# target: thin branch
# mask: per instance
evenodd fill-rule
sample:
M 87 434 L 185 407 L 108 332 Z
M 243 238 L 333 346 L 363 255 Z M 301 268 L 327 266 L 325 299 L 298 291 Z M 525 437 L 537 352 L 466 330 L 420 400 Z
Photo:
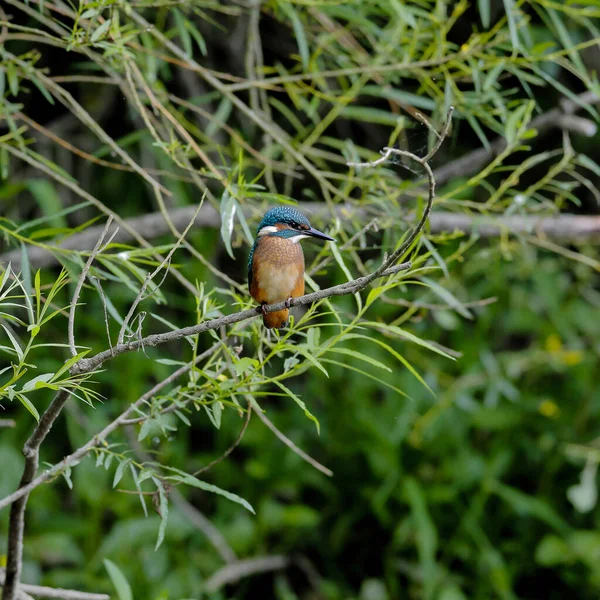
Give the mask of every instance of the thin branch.
M 129 416 L 137 412 L 140 407 L 165 387 L 190 370 L 194 366 L 214 353 L 222 346 L 221 342 L 217 342 L 190 362 L 182 366 L 141 396 L 122 413 L 101 431 L 73 453 L 67 456 L 59 463 L 50 468 L 45 470 L 27 484 L 22 486 L 16 491 L 0 500 L 0 510 L 10 505 L 15 506 L 17 502 L 38 486 L 60 474 L 64 469 L 78 463 L 91 450 L 102 443 L 115 430 L 125 424 Z
M 6 574 L 3 591 L 2 600 L 16 600 L 22 567 L 23 540 L 24 526 L 24 517 L 29 491 L 21 493 L 17 500 L 12 503 L 9 520 Z M 24 445 L 23 452 L 25 456 L 25 464 L 18 491 L 27 490 L 34 478 L 39 465 L 39 448 L 49 432 L 55 420 L 60 413 L 70 395 L 69 391 L 61 389 L 56 395 L 49 407 L 42 415 L 38 424 L 33 433 Z
M 10 419 L 0 419 L 0 428 L 12 428 L 16 426 L 16 422 L 14 420 Z
M 249 423 L 251 417 L 252 411 L 251 405 L 249 404 L 244 422 L 241 430 L 233 444 L 220 456 L 212 461 L 207 465 L 193 473 L 193 476 L 197 477 L 199 475 L 207 471 L 230 455 L 233 450 L 239 445 L 245 433 Z
M 61 600 L 110 600 L 109 594 L 102 594 L 82 592 L 77 590 L 73 590 L 26 584 L 19 584 L 19 591 L 21 598 L 24 594 L 32 594 L 39 598 L 45 598 Z M 4 569 L 0 569 L 0 587 L 4 582 Z
M 262 311 L 273 312 L 296 306 L 306 305 L 326 298 L 357 293 L 366 287 L 373 279 L 372 274 L 345 283 L 311 293 L 289 300 L 246 310 L 202 322 L 196 325 L 159 334 L 153 334 L 137 340 L 114 346 L 112 350 L 105 350 L 89 358 L 83 358 L 74 365 L 71 370 L 72 374 L 88 373 L 100 367 L 104 362 L 122 354 L 138 350 L 144 347 L 151 347 L 216 329 L 260 316 Z M 385 277 L 393 275 L 401 271 L 408 270 L 411 266 L 411 262 L 406 262 L 387 269 L 376 276 Z
M 75 313 L 81 290 L 90 268 L 95 258 L 99 252 L 100 248 L 113 220 L 112 214 L 107 220 L 101 233 L 84 267 L 79 276 L 71 303 L 68 320 L 68 338 L 71 355 L 75 356 L 77 353 L 74 336 L 74 327 Z
M 124 319 L 118 335 L 118 344 L 122 344 L 124 336 L 130 321 L 137 307 L 142 300 L 147 287 L 156 275 L 160 272 L 162 268 L 169 264 L 172 257 L 175 252 L 180 246 L 195 221 L 196 217 L 202 206 L 202 200 L 198 205 L 190 221 L 169 252 L 153 272 L 147 275 L 137 295 Z
M 330 469 L 321 464 L 305 452 L 279 430 L 266 416 L 251 396 L 247 396 L 248 403 L 255 407 L 255 412 L 263 423 L 275 434 L 278 439 L 291 449 L 291 450 L 316 469 L 328 476 L 332 477 L 333 473 Z
M 230 583 L 234 583 L 243 578 L 251 576 L 255 574 L 268 572 L 285 569 L 293 562 L 287 557 L 283 555 L 273 555 L 239 561 L 235 563 L 225 566 L 212 575 L 205 583 L 206 591 L 213 592 Z

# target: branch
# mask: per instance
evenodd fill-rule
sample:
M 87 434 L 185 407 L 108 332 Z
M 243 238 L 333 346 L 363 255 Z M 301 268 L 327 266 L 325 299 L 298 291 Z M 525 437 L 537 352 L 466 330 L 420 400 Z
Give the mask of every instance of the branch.
M 314 459 L 300 448 L 291 440 L 280 431 L 266 416 L 251 396 L 247 396 L 247 400 L 250 406 L 254 406 L 256 413 L 260 419 L 275 435 L 281 441 L 295 453 L 315 468 L 329 477 L 333 477 L 333 472 L 329 469 Z
M 429 218 L 429 230 L 434 234 L 446 232 L 461 231 L 467 234 L 475 232 L 482 237 L 497 237 L 503 232 L 514 234 L 534 232 L 551 238 L 555 241 L 600 244 L 600 217 L 595 215 L 578 215 L 562 214 L 554 216 L 514 215 L 509 217 L 476 215 L 443 211 L 432 211 Z M 124 220 L 128 226 L 144 235 L 145 239 L 153 239 L 169 233 L 170 229 L 161 211 Z M 70 237 L 65 242 L 53 247 L 56 251 L 85 251 L 91 249 L 102 228 L 94 226 Z M 37 268 L 48 268 L 61 262 L 52 250 L 41 247 L 30 246 L 27 250 L 30 263 Z M 199 228 L 219 229 L 220 225 L 220 216 L 214 207 L 205 204 L 196 218 L 194 225 Z M 353 218 L 360 220 L 371 218 L 373 214 L 366 209 L 348 204 L 337 204 L 335 208 L 338 217 L 346 220 Z M 320 202 L 298 202 L 298 209 L 316 219 L 332 217 L 328 207 Z M 174 226 L 179 229 L 187 224 L 195 211 L 195 206 L 173 208 L 168 213 Z M 20 268 L 22 252 L 20 249 L 0 254 L 0 263 L 11 263 L 16 271 Z M 133 235 L 121 228 L 113 241 L 121 243 L 133 241 Z M 245 217 L 256 217 L 256 208 L 245 206 L 243 210 Z
M 22 564 L 24 522 L 24 515 L 29 493 L 28 491 L 21 494 L 17 500 L 12 504 L 9 519 L 8 544 L 7 553 L 6 572 L 2 600 L 16 600 L 18 587 L 20 580 Z M 19 485 L 19 490 L 27 490 L 35 476 L 39 465 L 39 448 L 70 395 L 67 390 L 60 390 L 56 395 L 47 410 L 43 413 L 37 426 L 30 438 L 26 441 L 23 451 L 25 458 L 25 465 Z
M 20 584 L 19 589 L 20 595 L 27 594 L 32 594 L 40 598 L 46 598 L 62 600 L 110 600 L 110 596 L 106 594 L 89 593 L 73 590 L 26 584 Z M 0 587 L 4 582 L 4 569 L 0 569 Z
M 205 583 L 205 589 L 210 592 L 216 591 L 220 588 L 227 584 L 235 582 L 242 578 L 256 574 L 285 569 L 291 564 L 291 560 L 287 557 L 282 555 L 274 555 L 244 560 L 225 566 L 212 575 Z
M 195 360 L 182 366 L 141 396 L 113 421 L 76 451 L 66 457 L 59 463 L 44 471 L 26 485 L 20 487 L 13 493 L 0 500 L 0 510 L 12 504 L 13 506 L 21 499 L 26 496 L 35 488 L 58 475 L 67 468 L 76 464 L 91 450 L 102 443 L 115 430 L 126 423 L 129 416 L 136 412 L 141 406 L 165 387 L 187 372 L 194 366 L 211 355 L 221 346 L 221 342 L 217 342 L 204 352 L 197 356 Z
M 258 317 L 263 311 L 274 312 L 290 307 L 306 305 L 330 297 L 354 294 L 362 290 L 375 279 L 374 273 L 342 284 L 311 293 L 289 300 L 246 310 L 202 322 L 196 325 L 159 334 L 152 334 L 140 339 L 117 345 L 111 349 L 100 352 L 89 358 L 83 358 L 74 365 L 71 370 L 72 374 L 88 373 L 98 368 L 106 361 L 125 353 L 131 352 L 142 348 L 155 346 L 213 330 L 249 319 Z M 410 261 L 386 269 L 376 274 L 378 278 L 391 276 L 401 271 L 408 270 L 411 266 Z

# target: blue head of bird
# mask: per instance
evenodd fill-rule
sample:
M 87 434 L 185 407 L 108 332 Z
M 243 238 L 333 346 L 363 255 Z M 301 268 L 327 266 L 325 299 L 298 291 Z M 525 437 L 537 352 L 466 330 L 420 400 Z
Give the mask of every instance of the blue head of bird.
M 335 239 L 312 227 L 308 219 L 296 209 L 290 206 L 280 206 L 268 210 L 265 214 L 257 229 L 257 238 L 267 235 L 281 237 L 296 242 L 309 237 L 331 241 L 335 241 Z
M 308 219 L 292 206 L 281 206 L 268 210 L 258 227 L 255 241 L 250 253 L 248 264 L 248 280 L 251 296 L 263 306 L 263 320 L 267 328 L 279 328 L 285 326 L 289 314 L 289 299 L 304 295 L 304 257 L 299 243 L 302 239 L 311 238 L 334 241 L 331 237 L 312 227 Z M 265 305 L 286 301 L 288 306 L 283 310 L 267 313 L 264 309 Z

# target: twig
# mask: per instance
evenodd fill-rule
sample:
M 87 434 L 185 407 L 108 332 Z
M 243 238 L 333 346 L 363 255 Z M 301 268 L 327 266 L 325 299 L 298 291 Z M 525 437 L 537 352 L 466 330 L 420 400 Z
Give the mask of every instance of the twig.
M 239 561 L 235 563 L 225 566 L 212 575 L 205 583 L 206 591 L 213 592 L 226 585 L 255 574 L 285 569 L 291 564 L 291 560 L 287 557 L 283 555 L 273 555 Z
M 232 445 L 220 456 L 212 461 L 207 465 L 192 474 L 196 477 L 202 473 L 207 471 L 230 455 L 233 450 L 238 446 L 242 439 L 248 426 L 251 416 L 252 412 L 252 408 L 250 404 L 249 404 L 247 409 L 246 418 L 238 436 Z
M 102 443 L 114 431 L 125 423 L 129 416 L 135 412 L 141 406 L 165 387 L 190 370 L 194 366 L 214 353 L 221 347 L 221 342 L 217 342 L 190 362 L 182 366 L 141 396 L 99 433 L 73 453 L 64 458 L 61 462 L 44 471 L 29 483 L 8 496 L 0 499 L 0 510 L 14 503 L 40 485 L 61 473 L 64 469 L 77 463 L 91 450 Z
M 194 223 L 197 215 L 202 206 L 202 200 L 198 205 L 190 221 L 187 226 L 181 234 L 174 245 L 164 259 L 152 273 L 147 275 L 136 297 L 123 321 L 118 337 L 117 344 L 122 344 L 124 336 L 131 318 L 140 302 L 142 301 L 145 290 L 149 284 L 165 265 L 168 265 L 174 253 L 180 246 L 184 238 Z
M 110 596 L 106 594 L 102 594 L 82 592 L 77 590 L 73 590 L 26 584 L 20 584 L 19 589 L 20 595 L 27 594 L 32 594 L 39 598 L 47 598 L 61 600 L 110 600 Z M 0 569 L 0 587 L 4 582 L 4 569 Z
M 14 420 L 10 419 L 0 419 L 0 428 L 12 428 L 16 426 L 16 422 Z
M 261 420 L 275 435 L 281 441 L 295 453 L 308 463 L 321 472 L 331 477 L 333 476 L 333 472 L 329 469 L 317 461 L 305 452 L 279 430 L 266 416 L 256 402 L 250 395 L 246 395 L 248 403 L 255 408 L 255 412 Z
M 237 556 L 233 551 L 220 531 L 214 526 L 212 522 L 190 503 L 183 496 L 177 489 L 172 489 L 170 497 L 173 502 L 192 524 L 203 533 L 226 563 L 233 563 L 237 560 Z
M 75 313 L 81 290 L 90 268 L 96 256 L 99 252 L 100 248 L 113 220 L 112 214 L 107 220 L 94 248 L 89 256 L 87 261 L 79 276 L 71 303 L 68 321 L 68 338 L 71 355 L 74 356 L 77 354 L 74 337 L 74 327 Z

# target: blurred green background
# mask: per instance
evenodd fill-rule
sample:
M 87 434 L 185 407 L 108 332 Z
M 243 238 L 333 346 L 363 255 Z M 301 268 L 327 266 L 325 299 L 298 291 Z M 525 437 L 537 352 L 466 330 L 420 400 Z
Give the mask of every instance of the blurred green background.
M 213 304 L 199 309 L 193 295 L 170 275 L 150 304 L 143 334 L 191 325 L 199 318 L 250 306 L 248 297 L 222 277 L 244 285 L 249 239 L 267 206 L 290 201 L 318 201 L 328 208 L 312 224 L 335 234 L 341 245 L 376 216 L 379 230 L 364 232 L 313 277 L 322 288 L 375 269 L 422 210 L 424 192 L 413 184 L 421 174 L 398 165 L 350 171 L 344 161 L 376 158 L 380 147 L 395 144 L 423 156 L 434 135 L 415 116 L 421 110 L 438 129 L 450 104 L 457 107 L 452 130 L 433 164 L 439 168 L 502 137 L 509 147 L 488 169 L 490 159 L 441 182 L 435 209 L 473 217 L 588 215 L 598 219 L 598 135 L 555 123 L 540 133 L 527 129 L 530 119 L 597 87 L 598 8 L 593 2 L 562 5 L 536 1 L 284 2 L 152 2 L 25 3 L 9 0 L 2 58 L 0 144 L 1 262 L 9 259 L 30 285 L 38 266 L 32 254 L 37 245 L 54 245 L 100 223 L 112 211 L 124 219 L 205 202 L 223 216 L 235 210 L 234 229 L 196 226 L 187 238 L 194 251 L 178 249 L 173 266 Z M 410 253 L 419 272 L 405 274 L 368 309 L 368 323 L 343 338 L 345 353 L 324 364 L 328 377 L 293 349 L 307 338 L 304 320 L 288 340 L 266 335 L 259 322 L 230 330 L 245 357 L 261 359 L 276 349 L 256 375 L 257 399 L 277 428 L 335 474 L 327 478 L 282 444 L 254 414 L 236 450 L 200 478 L 249 501 L 256 515 L 223 497 L 192 488 L 180 492 L 215 526 L 240 561 L 263 558 L 275 568 L 218 587 L 214 578 L 231 568 L 182 507 L 172 503 L 164 543 L 155 551 L 160 519 L 149 499 L 147 518 L 136 495 L 112 489 L 117 459 L 106 470 L 90 455 L 71 471 L 72 489 L 62 477 L 35 489 L 28 504 L 23 581 L 121 595 L 108 574 L 103 559 L 110 559 L 127 579 L 136 599 L 423 599 L 428 600 L 597 598 L 600 591 L 600 513 L 597 503 L 597 467 L 600 460 L 600 258 L 596 238 L 549 238 L 532 232 L 480 236 L 475 225 L 467 233 L 428 229 Z M 72 399 L 42 447 L 42 460 L 53 465 L 88 440 L 173 368 L 169 360 L 190 361 L 190 345 L 182 341 L 117 358 L 94 377 L 105 400 L 93 408 Z M 175 417 L 151 425 L 140 444 L 158 461 L 193 473 L 220 456 L 235 442 L 244 422 L 225 400 L 220 427 L 215 427 L 212 405 L 191 412 L 189 427 Z M 15 490 L 24 464 L 20 449 L 36 422 L 20 403 L 3 397 L 0 418 L 15 420 L 15 427 L 0 427 L 0 498 Z M 109 249 L 114 260 L 97 269 L 114 313 L 124 315 L 152 259 L 117 256 L 140 246 L 132 241 Z M 76 343 L 100 351 L 107 347 L 102 298 L 88 286 L 77 314 Z M 335 310 L 344 326 L 357 315 L 357 300 L 348 295 L 319 305 L 309 350 L 317 356 L 337 331 Z M 61 254 L 40 272 L 46 292 L 65 264 L 71 277 L 58 303 L 67 306 L 88 247 Z M 31 354 L 36 374 L 56 371 L 68 355 L 64 349 L 42 346 Z M 298 406 L 269 379 L 294 367 L 286 384 L 320 422 L 320 434 Z M 66 343 L 66 316 L 58 314 L 39 334 L 40 344 Z M 126 161 L 138 163 L 173 195 L 160 199 Z M 397 325 L 455 361 L 394 335 L 385 325 Z M 332 249 L 306 244 L 307 265 L 331 255 Z M 147 239 L 164 253 L 175 238 L 165 229 Z M 121 431 L 109 439 L 124 456 L 135 443 Z M 0 511 L 0 562 L 6 550 L 8 509 Z M 592 102 L 577 112 L 585 126 L 599 121 Z M 39 390 L 30 397 L 41 413 L 52 396 Z M 95 128 L 100 127 L 128 157 L 120 157 Z M 214 342 L 207 334 L 196 341 L 200 351 Z M 0 368 L 15 360 L 8 350 L 0 356 Z M 215 403 L 227 394 L 215 378 Z M 411 366 L 409 370 L 381 344 L 387 344 Z M 27 340 L 26 327 L 14 328 L 19 340 Z M 127 475 L 118 488 L 136 490 Z M 333 209 L 347 206 L 348 219 Z M 113 335 L 119 330 L 110 312 Z

